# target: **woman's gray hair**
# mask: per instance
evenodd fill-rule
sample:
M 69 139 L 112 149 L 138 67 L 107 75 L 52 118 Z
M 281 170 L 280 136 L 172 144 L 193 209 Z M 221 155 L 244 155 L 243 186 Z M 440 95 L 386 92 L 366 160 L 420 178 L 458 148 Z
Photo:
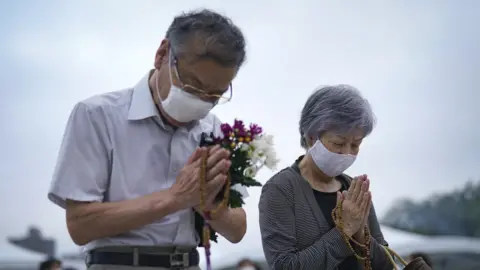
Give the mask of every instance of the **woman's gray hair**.
M 313 137 L 315 138 L 327 131 L 333 132 L 340 135 L 346 135 L 356 129 L 361 129 L 364 137 L 368 136 L 373 130 L 376 120 L 369 103 L 360 93 L 356 88 L 348 85 L 336 85 L 334 86 L 327 86 L 316 89 L 310 96 L 302 109 L 299 127 L 301 138 L 301 146 L 306 149 L 308 148 L 306 137 Z

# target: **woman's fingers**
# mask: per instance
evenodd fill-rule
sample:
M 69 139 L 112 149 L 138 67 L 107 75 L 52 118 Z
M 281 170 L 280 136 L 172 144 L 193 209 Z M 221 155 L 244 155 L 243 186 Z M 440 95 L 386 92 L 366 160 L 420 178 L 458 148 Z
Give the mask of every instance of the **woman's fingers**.
M 360 212 L 363 214 L 365 214 L 368 204 L 369 206 L 370 200 L 370 192 L 365 192 L 359 197 L 361 197 L 360 206 Z
M 364 216 L 366 216 L 368 220 L 368 215 L 369 216 L 372 204 L 372 199 L 370 191 L 369 194 L 369 198 L 368 203 L 365 210 Z
M 352 202 L 354 202 L 359 205 L 360 205 L 363 200 L 363 197 L 362 197 L 368 190 L 369 186 L 368 181 L 359 180 L 362 182 L 358 184 L 357 185 L 355 194 L 357 195 L 353 198 L 356 199 Z
M 361 188 L 361 192 L 365 192 L 370 190 L 369 189 L 370 182 L 368 178 L 366 178 L 363 183 L 363 184 Z
M 345 200 L 348 195 L 348 192 L 344 190 L 344 192 L 343 190 L 341 194 L 342 198 L 343 199 Z
M 354 177 L 350 184 L 350 186 L 346 194 L 345 199 L 351 200 L 355 189 L 355 187 L 357 183 L 357 178 L 359 177 Z
M 365 182 L 366 178 L 365 175 L 362 175 L 358 177 L 357 183 L 355 187 L 354 193 L 355 199 L 354 201 L 358 203 L 362 200 L 361 195 L 364 193 L 361 191 L 365 189 Z
M 339 206 L 339 205 L 342 200 L 343 196 L 342 197 L 342 193 L 341 191 L 337 191 L 337 196 L 336 205 Z
M 362 186 L 364 182 L 362 178 L 361 177 L 357 177 L 355 185 L 353 190 L 351 194 L 350 200 L 353 202 L 358 203 L 360 199 Z

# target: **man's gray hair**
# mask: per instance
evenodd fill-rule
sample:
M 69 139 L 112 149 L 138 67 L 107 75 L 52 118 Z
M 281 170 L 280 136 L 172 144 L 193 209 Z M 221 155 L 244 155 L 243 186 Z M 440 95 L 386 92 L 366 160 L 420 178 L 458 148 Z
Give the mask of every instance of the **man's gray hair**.
M 226 67 L 235 67 L 239 68 L 244 63 L 246 56 L 245 48 L 246 44 L 245 39 L 240 29 L 228 18 L 208 9 L 201 9 L 203 10 L 194 11 L 176 16 L 166 33 L 166 37 L 170 42 L 177 57 L 190 57 L 194 59 L 210 59 Z
M 308 99 L 302 110 L 299 124 L 299 128 L 301 137 L 301 146 L 306 149 L 308 148 L 306 138 L 309 137 L 317 138 L 327 131 L 333 132 L 340 135 L 346 135 L 357 129 L 361 129 L 364 137 L 368 136 L 373 130 L 376 120 L 369 103 L 360 93 L 356 88 L 348 85 L 338 85 L 334 86 L 327 86 L 316 89 Z

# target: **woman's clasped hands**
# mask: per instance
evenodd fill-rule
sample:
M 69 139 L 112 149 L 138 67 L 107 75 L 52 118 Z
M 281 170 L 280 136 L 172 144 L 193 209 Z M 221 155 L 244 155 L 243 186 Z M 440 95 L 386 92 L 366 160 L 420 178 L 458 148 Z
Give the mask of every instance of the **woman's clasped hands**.
M 337 207 L 342 201 L 342 207 L 341 218 L 343 225 L 343 232 L 349 236 L 358 236 L 360 239 L 363 234 L 364 228 L 368 223 L 368 218 L 371 206 L 371 195 L 369 188 L 370 181 L 366 175 L 354 177 L 348 190 L 349 191 L 337 192 Z

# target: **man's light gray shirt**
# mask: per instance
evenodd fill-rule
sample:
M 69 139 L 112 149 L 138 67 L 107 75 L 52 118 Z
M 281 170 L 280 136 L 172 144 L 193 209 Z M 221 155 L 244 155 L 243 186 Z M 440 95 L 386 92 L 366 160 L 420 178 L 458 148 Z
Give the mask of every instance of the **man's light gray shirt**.
M 76 104 L 68 120 L 48 197 L 53 202 L 63 208 L 67 199 L 85 202 L 112 202 L 132 199 L 171 187 L 179 171 L 199 144 L 202 131 L 220 135 L 220 120 L 212 114 L 188 126 L 175 129 L 163 122 L 152 99 L 148 84 L 148 74 L 133 88 L 104 94 L 92 97 Z M 194 227 L 194 215 L 192 209 L 185 209 L 141 228 L 119 236 L 93 241 L 86 246 L 87 251 L 95 247 L 115 245 L 179 246 L 197 246 L 199 239 Z M 244 187 L 236 187 L 244 196 L 248 196 Z

